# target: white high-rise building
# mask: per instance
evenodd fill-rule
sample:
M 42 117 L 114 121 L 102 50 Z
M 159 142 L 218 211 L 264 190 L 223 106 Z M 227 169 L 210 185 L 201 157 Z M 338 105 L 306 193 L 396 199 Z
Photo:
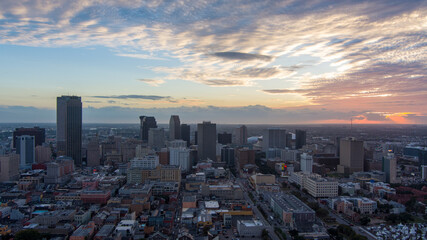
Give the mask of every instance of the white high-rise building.
M 181 148 L 183 147 L 179 148 L 169 148 L 170 158 L 170 165 L 173 165 L 180 166 L 181 170 L 181 171 L 186 172 L 190 171 L 191 167 L 190 154 L 190 150 L 186 148 Z
M 18 136 L 16 140 L 17 140 L 17 144 L 16 145 L 17 149 L 17 153 L 20 154 L 20 168 L 31 168 L 31 165 L 35 163 L 35 136 L 24 135 L 22 136 Z
M 312 171 L 313 164 L 313 160 L 312 156 L 307 154 L 308 153 L 303 153 L 302 155 L 301 153 L 301 158 L 300 163 L 301 171 L 305 172 L 306 173 L 311 173 Z

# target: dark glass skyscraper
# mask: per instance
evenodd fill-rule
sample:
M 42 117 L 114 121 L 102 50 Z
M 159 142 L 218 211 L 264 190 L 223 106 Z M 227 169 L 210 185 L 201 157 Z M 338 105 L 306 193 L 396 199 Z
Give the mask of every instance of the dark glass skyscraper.
M 295 134 L 296 134 L 295 144 L 295 148 L 297 149 L 301 149 L 305 144 L 306 146 L 306 131 L 302 130 L 296 130 Z
M 218 133 L 218 143 L 225 145 L 230 144 L 231 144 L 232 140 L 232 135 L 233 134 L 229 133 L 223 132 L 225 133 Z
M 178 115 L 172 115 L 170 119 L 169 126 L 169 139 L 172 140 L 181 139 L 181 129 L 180 120 Z
M 181 139 L 187 142 L 187 146 L 190 146 L 190 126 L 186 124 L 181 124 Z
M 70 157 L 73 159 L 76 166 L 82 166 L 82 106 L 81 97 L 75 96 L 62 96 L 57 98 L 57 149 L 59 155 L 65 155 Z
M 209 122 L 203 122 L 202 124 L 198 124 L 197 129 L 198 152 L 199 159 L 202 160 L 210 159 L 216 162 L 216 124 Z
M 148 142 L 148 133 L 150 128 L 157 128 L 157 123 L 154 117 L 150 116 L 140 116 L 140 132 L 141 138 L 144 142 Z

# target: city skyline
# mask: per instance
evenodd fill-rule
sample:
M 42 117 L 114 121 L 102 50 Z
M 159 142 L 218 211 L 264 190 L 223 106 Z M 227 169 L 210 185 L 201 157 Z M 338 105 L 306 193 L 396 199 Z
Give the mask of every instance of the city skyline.
M 379 1 L 371 2 L 349 1 L 344 2 L 326 1 L 273 1 L 183 2 L 105 1 L 91 2 L 82 0 L 64 4 L 59 1 L 0 1 L 0 85 L 0 122 L 55 122 L 55 100 L 58 95 L 81 95 L 83 104 L 83 123 L 138 123 L 139 115 L 154 116 L 165 124 L 171 115 L 179 115 L 182 122 L 196 123 L 208 120 L 218 123 L 267 124 L 348 124 L 351 118 L 354 124 L 427 124 L 427 70 L 426 41 L 427 3 L 423 1 Z

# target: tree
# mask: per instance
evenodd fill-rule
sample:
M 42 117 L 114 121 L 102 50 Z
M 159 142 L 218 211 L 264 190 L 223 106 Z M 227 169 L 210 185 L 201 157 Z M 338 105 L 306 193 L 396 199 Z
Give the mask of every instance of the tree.
M 297 230 L 293 229 L 294 230 L 290 230 L 289 233 L 293 238 L 297 237 L 299 232 Z
M 209 229 L 210 231 L 210 226 L 206 225 L 203 227 L 203 233 L 206 237 L 208 234 Z
M 27 230 L 22 230 L 16 233 L 15 236 L 14 240 L 41 240 L 41 234 L 37 231 L 33 229 L 25 229 Z
M 262 239 L 267 240 L 269 239 L 268 231 L 265 229 L 262 230 L 262 236 L 261 234 Z
M 312 209 L 315 210 L 315 211 L 319 209 L 319 204 L 316 202 L 310 202 L 306 204 Z
M 324 218 L 328 216 L 329 215 L 329 211 L 325 209 L 321 208 L 320 208 L 316 210 L 316 215 L 320 218 Z
M 368 217 L 366 216 L 362 216 L 364 217 L 360 218 L 360 223 L 363 227 L 364 226 L 368 225 L 371 221 L 372 220 Z

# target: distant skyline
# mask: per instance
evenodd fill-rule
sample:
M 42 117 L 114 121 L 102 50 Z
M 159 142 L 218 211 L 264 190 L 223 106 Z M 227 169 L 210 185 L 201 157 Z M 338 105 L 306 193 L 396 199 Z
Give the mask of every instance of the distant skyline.
M 154 116 L 162 123 L 167 123 L 171 115 L 179 115 L 182 123 L 195 123 L 207 120 L 218 123 L 267 124 L 292 124 L 349 123 L 351 118 L 355 124 L 379 123 L 427 124 L 427 2 L 422 0 L 400 1 L 160 1 L 119 0 L 115 1 L 43 1 L 0 0 L 0 122 L 55 122 L 56 97 L 63 95 L 75 95 L 83 97 L 83 123 L 138 123 L 140 115 Z

